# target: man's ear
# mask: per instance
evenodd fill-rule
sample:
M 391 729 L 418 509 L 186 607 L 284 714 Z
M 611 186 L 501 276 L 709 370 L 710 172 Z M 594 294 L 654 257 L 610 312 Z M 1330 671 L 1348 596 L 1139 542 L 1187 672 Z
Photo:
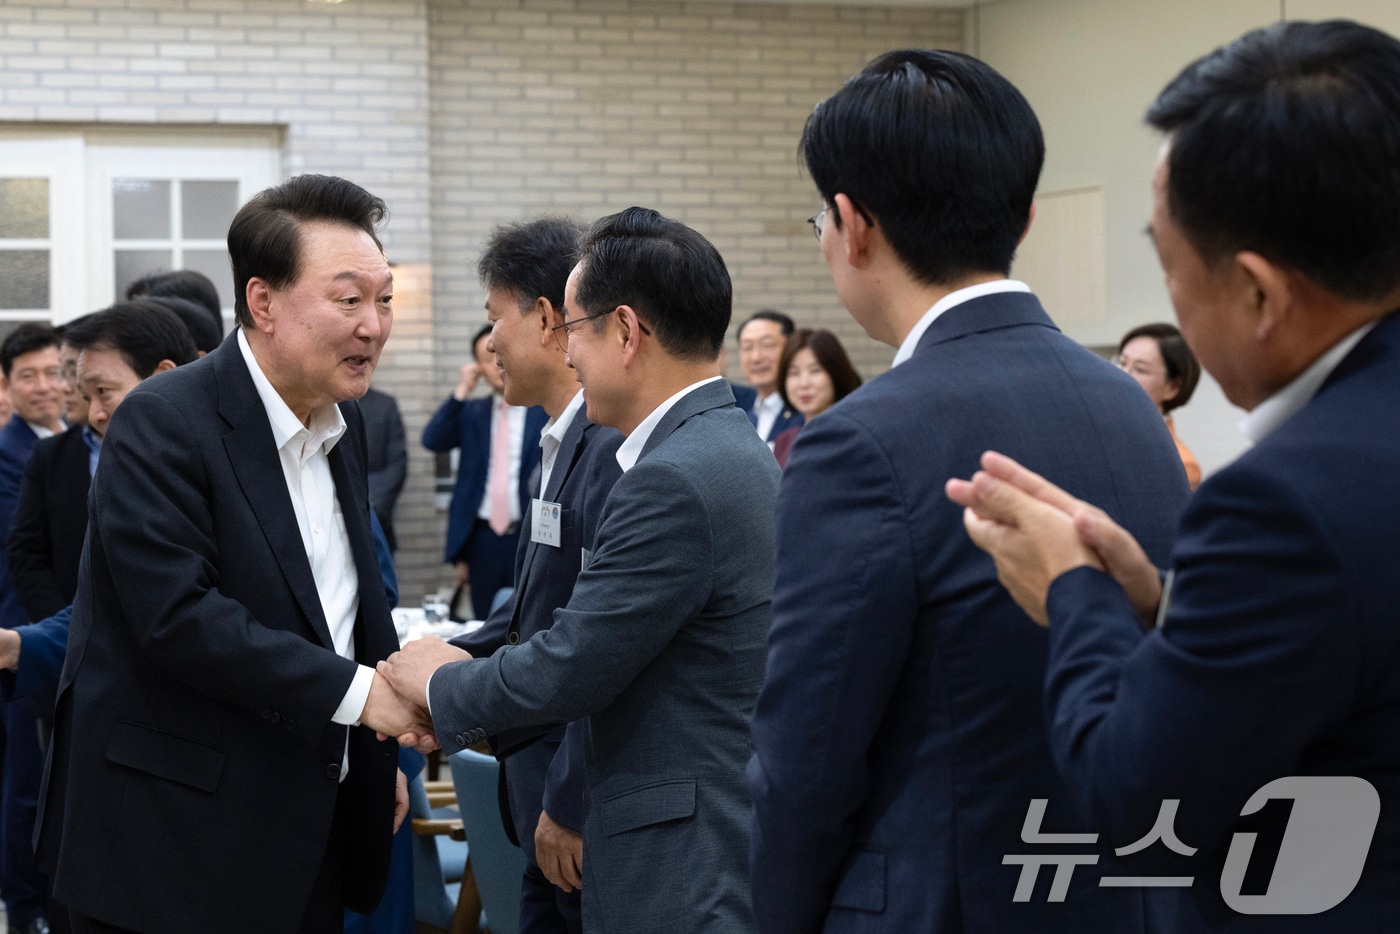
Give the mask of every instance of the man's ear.
M 839 193 L 834 196 L 832 208 L 841 220 L 837 235 L 840 239 L 842 252 L 847 263 L 858 268 L 867 263 L 874 229 L 863 212 L 857 208 L 852 200 L 844 194 Z
M 1033 224 L 1036 214 L 1036 203 L 1032 199 L 1026 225 L 1021 234 L 1017 244 L 1018 248 L 1023 243 Z
M 536 300 L 532 309 L 527 313 L 538 327 L 541 346 L 547 348 L 554 345 L 552 327 L 559 322 L 555 320 L 556 312 L 553 305 L 547 298 L 540 296 Z
M 1233 257 L 1241 279 L 1240 287 L 1251 291 L 1252 309 L 1256 319 L 1254 327 L 1256 338 L 1266 341 L 1289 323 L 1298 309 L 1299 294 L 1292 270 L 1276 264 L 1260 254 L 1250 251 L 1241 251 Z
M 176 363 L 169 359 L 162 359 L 155 367 L 152 374 L 174 369 L 178 366 Z
M 257 277 L 253 277 L 248 280 L 245 290 L 245 299 L 254 325 L 257 330 L 270 333 L 274 322 L 272 310 L 273 296 L 272 290 L 265 280 Z
M 642 335 L 639 317 L 630 305 L 619 305 L 614 313 L 616 320 L 616 339 L 619 343 L 622 354 L 622 362 L 624 367 L 630 366 L 639 352 Z M 615 326 L 610 322 L 609 327 Z

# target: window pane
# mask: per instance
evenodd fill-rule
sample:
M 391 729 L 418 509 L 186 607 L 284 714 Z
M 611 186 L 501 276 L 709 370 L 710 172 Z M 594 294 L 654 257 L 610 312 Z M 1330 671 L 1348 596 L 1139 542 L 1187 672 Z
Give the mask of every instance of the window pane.
M 49 180 L 45 178 L 0 178 L 0 238 L 31 238 L 42 239 L 49 237 Z
M 115 296 L 118 301 L 124 299 L 127 289 L 131 283 L 149 274 L 170 271 L 172 267 L 172 252 L 168 250 L 118 250 L 114 252 L 115 284 Z
M 182 183 L 182 237 L 186 239 L 225 239 L 230 224 L 237 210 L 238 181 L 187 181 Z
M 229 256 L 226 250 L 195 250 L 187 249 L 184 253 L 184 268 L 202 273 L 213 281 L 218 291 L 221 308 L 232 309 L 234 304 L 234 289 Z
M 14 310 L 23 309 L 48 309 L 50 304 L 49 287 L 49 250 L 0 250 L 0 309 Z
M 113 203 L 114 237 L 118 239 L 170 239 L 171 182 L 147 179 L 118 178 L 113 180 Z

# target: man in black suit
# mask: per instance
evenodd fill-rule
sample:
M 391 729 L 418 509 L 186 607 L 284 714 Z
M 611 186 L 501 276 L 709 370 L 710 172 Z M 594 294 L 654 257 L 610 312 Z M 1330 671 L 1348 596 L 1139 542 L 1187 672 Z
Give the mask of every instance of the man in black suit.
M 772 309 L 763 309 L 750 316 L 738 330 L 738 340 L 740 367 L 750 386 L 734 386 L 736 405 L 745 412 L 763 440 L 771 446 L 778 435 L 788 428 L 805 422 L 802 414 L 787 406 L 778 390 L 786 374 L 778 372 L 786 340 L 794 332 L 794 323 L 789 316 Z
M 379 519 L 391 552 L 397 550 L 397 541 L 393 523 L 394 508 L 405 483 L 407 471 L 406 435 L 398 404 L 394 397 L 371 387 L 360 401 L 360 407 L 365 420 L 366 439 L 368 444 L 368 478 L 371 502 Z
M 376 741 L 373 730 L 396 734 L 426 716 L 396 699 L 370 667 L 397 646 L 371 540 L 362 419 L 354 402 L 367 388 L 392 322 L 392 275 L 374 231 L 385 213 L 384 202 L 343 179 L 302 175 L 256 196 L 235 216 L 228 239 L 237 291 L 238 335 L 195 363 L 152 378 L 128 394 L 104 439 L 55 717 L 55 732 L 39 823 L 38 856 L 79 931 L 332 932 L 341 930 L 343 907 L 372 910 L 383 890 L 393 830 L 408 801 L 392 743 Z
M 592 551 L 600 510 L 622 470 L 614 456 L 623 438 L 616 430 L 593 424 L 584 413 L 583 392 L 565 358 L 564 343 L 552 329 L 564 322 L 564 289 L 580 243 L 581 230 L 569 221 L 547 218 L 495 231 L 477 267 L 487 291 L 487 317 L 492 326 L 490 343 L 502 371 L 505 398 L 510 405 L 541 406 L 551 416 L 539 441 L 541 468 L 532 508 L 526 512 L 516 558 L 514 595 L 476 632 L 454 643 L 481 658 L 506 645 L 515 645 L 552 626 L 556 609 L 567 606 L 586 551 Z M 582 929 L 580 894 L 585 793 L 581 723 L 558 728 L 534 744 L 500 743 L 496 751 L 503 756 L 501 810 L 507 833 L 523 848 L 528 860 L 522 886 L 521 934 L 578 934 Z M 541 511 L 558 507 L 560 515 L 541 519 Z

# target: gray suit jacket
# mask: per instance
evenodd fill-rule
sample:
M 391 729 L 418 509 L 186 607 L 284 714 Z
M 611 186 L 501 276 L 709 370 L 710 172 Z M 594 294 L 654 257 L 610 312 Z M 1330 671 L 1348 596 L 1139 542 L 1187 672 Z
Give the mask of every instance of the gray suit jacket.
M 484 659 L 446 665 L 432 680 L 430 699 L 440 740 L 449 754 L 488 735 L 529 727 L 544 731 L 556 724 L 587 717 L 585 746 L 590 804 L 584 831 L 584 929 L 612 934 L 754 930 L 746 856 L 750 802 L 742 777 L 749 750 L 748 722 L 763 675 L 773 579 L 775 503 L 779 474 L 776 462 L 734 401 L 726 382 L 701 386 L 680 400 L 657 426 L 636 465 L 618 480 L 603 510 L 592 560 L 580 574 L 567 607 L 556 612 L 554 627 Z

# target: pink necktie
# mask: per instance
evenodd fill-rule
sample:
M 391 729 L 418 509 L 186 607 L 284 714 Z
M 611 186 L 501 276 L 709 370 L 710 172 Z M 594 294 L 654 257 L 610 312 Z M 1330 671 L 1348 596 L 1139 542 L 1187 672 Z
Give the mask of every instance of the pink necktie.
M 497 409 L 497 415 L 491 450 L 491 458 L 488 488 L 489 500 L 489 525 L 497 535 L 504 535 L 511 524 L 509 478 L 511 455 L 511 436 L 509 411 L 503 399 Z

